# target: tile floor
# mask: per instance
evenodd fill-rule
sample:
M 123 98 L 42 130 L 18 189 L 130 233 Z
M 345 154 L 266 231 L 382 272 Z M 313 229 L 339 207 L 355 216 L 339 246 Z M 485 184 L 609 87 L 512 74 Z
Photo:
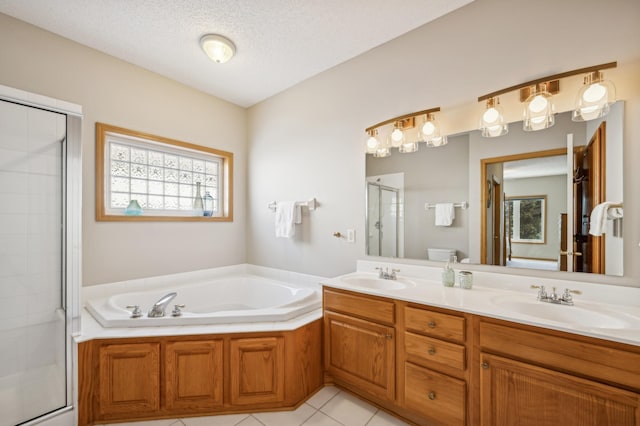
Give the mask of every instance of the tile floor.
M 408 424 L 397 419 L 362 400 L 348 393 L 342 391 L 332 386 L 327 386 L 322 389 L 294 411 L 228 415 L 160 420 L 129 423 L 120 423 L 116 426 L 258 426 L 381 426 L 400 426 Z

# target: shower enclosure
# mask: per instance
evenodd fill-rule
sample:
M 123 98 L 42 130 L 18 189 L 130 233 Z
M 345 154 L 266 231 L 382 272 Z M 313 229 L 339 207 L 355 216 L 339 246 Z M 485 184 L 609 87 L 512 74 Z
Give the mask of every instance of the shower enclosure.
M 399 200 L 399 189 L 383 185 L 376 182 L 367 182 L 367 255 L 373 256 L 394 257 L 398 257 L 398 240 Z
M 0 426 L 35 423 L 71 410 L 73 403 L 71 334 L 75 326 L 79 255 L 79 201 L 80 117 L 3 95 L 8 89 L 0 85 L 0 302 Z

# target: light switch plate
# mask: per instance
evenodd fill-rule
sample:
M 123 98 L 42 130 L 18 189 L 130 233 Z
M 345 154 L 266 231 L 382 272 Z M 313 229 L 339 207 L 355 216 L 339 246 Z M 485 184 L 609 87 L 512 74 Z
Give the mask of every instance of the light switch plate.
M 347 229 L 347 242 L 351 243 L 355 243 L 355 230 L 353 229 Z

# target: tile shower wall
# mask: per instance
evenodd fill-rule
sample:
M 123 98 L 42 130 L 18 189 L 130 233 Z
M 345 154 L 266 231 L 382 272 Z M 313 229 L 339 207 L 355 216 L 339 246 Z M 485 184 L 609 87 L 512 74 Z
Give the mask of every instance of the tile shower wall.
M 64 315 L 62 308 L 61 274 L 62 196 L 62 139 L 65 133 L 66 121 L 63 115 L 0 101 L 0 410 L 3 414 L 0 425 L 17 423 L 23 421 L 64 404 L 65 400 L 64 351 Z

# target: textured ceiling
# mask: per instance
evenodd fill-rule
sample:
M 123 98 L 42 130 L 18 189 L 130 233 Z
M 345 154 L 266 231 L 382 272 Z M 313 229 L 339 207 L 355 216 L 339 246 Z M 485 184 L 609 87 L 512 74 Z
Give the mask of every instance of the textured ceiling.
M 250 106 L 325 70 L 352 58 L 460 7 L 474 0 L 404 0 L 400 2 L 387 0 L 0 0 L 1 12 L 155 72 L 244 107 Z M 212 63 L 200 48 L 198 41 L 205 33 L 219 33 L 232 39 L 237 48 L 236 57 L 226 64 Z

